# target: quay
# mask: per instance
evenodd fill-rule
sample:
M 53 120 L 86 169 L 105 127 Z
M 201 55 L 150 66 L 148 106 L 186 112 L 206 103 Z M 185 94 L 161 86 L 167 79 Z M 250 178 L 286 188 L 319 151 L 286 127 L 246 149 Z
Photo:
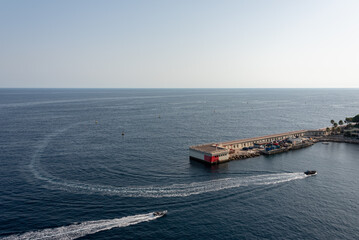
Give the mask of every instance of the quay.
M 210 164 L 217 164 L 227 162 L 232 160 L 249 158 L 258 156 L 262 154 L 270 155 L 297 149 L 313 145 L 319 139 L 327 137 L 328 133 L 325 129 L 319 129 L 315 130 L 301 130 L 284 133 L 251 138 L 236 140 L 232 141 L 206 144 L 193 146 L 189 147 L 189 159 L 199 161 Z

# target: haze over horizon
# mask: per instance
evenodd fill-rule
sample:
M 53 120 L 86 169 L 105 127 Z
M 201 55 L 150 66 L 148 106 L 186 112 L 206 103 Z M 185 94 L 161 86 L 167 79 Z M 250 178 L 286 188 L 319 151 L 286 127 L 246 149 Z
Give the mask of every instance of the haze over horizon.
M 0 6 L 0 88 L 258 88 L 359 88 L 359 14 L 359 1 L 344 1 L 204 1 L 84 1 L 18 1 L 2 0 Z

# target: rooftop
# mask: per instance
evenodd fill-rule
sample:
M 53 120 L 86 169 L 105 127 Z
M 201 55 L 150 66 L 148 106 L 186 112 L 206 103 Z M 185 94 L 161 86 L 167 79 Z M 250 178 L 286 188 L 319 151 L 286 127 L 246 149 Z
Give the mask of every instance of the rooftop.
M 216 147 L 216 144 L 214 143 L 210 143 L 212 144 L 199 145 L 195 146 L 191 146 L 190 149 L 193 149 L 199 151 L 213 154 L 215 153 L 219 153 L 228 152 L 228 150 L 220 147 Z
M 307 132 L 307 130 L 298 130 L 300 131 L 295 131 L 289 132 L 278 134 L 269 135 L 258 137 L 243 139 L 236 140 L 227 142 L 220 143 L 222 144 L 225 145 L 237 144 L 240 143 L 244 143 L 250 141 L 256 141 L 265 139 L 270 138 L 280 137 L 288 135 L 304 133 L 305 132 Z

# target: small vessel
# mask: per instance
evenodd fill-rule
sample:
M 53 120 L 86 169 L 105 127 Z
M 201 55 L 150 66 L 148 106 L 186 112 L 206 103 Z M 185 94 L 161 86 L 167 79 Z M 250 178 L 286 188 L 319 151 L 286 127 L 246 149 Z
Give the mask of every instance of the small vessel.
M 161 211 L 153 212 L 153 215 L 156 216 L 162 217 L 166 215 L 167 214 L 167 210 L 163 210 L 165 211 Z
M 317 171 L 313 170 L 309 170 L 305 172 L 304 173 L 304 174 L 309 175 L 316 175 L 317 173 Z
M 328 142 L 322 142 L 322 144 L 328 145 L 330 143 Z
M 123 136 L 126 134 L 123 132 L 120 134 Z

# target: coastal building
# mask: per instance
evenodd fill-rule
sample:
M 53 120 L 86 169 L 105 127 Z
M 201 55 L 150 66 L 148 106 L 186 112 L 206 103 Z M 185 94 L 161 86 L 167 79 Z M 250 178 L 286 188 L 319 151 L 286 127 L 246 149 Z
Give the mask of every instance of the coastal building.
M 302 143 L 302 139 L 300 138 L 289 138 L 288 141 L 294 145 L 297 145 Z
M 359 138 L 359 130 L 357 127 L 356 129 L 344 130 L 344 136 L 347 136 L 355 138 Z
M 229 157 L 229 150 L 225 148 L 221 147 L 218 147 L 218 144 L 204 144 L 206 145 L 191 146 L 189 150 L 189 155 L 191 160 L 197 160 L 206 162 L 212 164 L 220 163 L 223 162 L 228 161 Z
M 322 129 L 311 130 L 307 130 L 305 134 L 307 136 L 311 136 L 316 137 L 321 136 L 325 136 L 329 134 L 326 130 L 326 128 L 322 128 Z

